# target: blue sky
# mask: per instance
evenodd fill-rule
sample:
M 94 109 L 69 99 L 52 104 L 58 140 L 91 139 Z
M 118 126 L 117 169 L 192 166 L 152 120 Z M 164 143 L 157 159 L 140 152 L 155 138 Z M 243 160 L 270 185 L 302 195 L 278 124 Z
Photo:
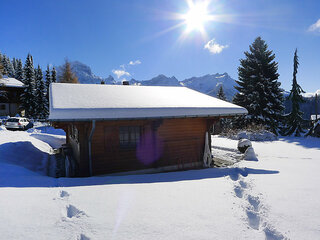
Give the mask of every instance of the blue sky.
M 215 73 L 222 73 L 226 72 L 236 79 L 239 59 L 244 57 L 244 52 L 257 36 L 261 36 L 275 53 L 279 65 L 280 81 L 284 89 L 290 90 L 291 86 L 293 65 L 293 53 L 297 46 L 300 59 L 300 65 L 298 75 L 298 82 L 308 92 L 313 92 L 320 88 L 320 20 L 318 25 L 314 25 L 320 18 L 320 0 L 314 0 L 240 0 L 212 0 L 207 8 L 212 16 L 224 16 L 221 21 L 208 21 L 203 25 L 207 36 L 203 37 L 199 31 L 193 31 L 188 34 L 184 34 L 187 26 L 182 24 L 183 20 L 174 18 L 174 13 L 182 14 L 188 12 L 188 4 L 183 0 L 117 0 L 112 1 L 104 0 L 99 0 L 10 1 L 0 0 L 0 20 L 1 26 L 0 51 L 11 57 L 25 58 L 28 52 L 33 55 L 36 63 L 44 67 L 48 64 L 61 65 L 66 57 L 71 61 L 78 60 L 90 66 L 95 74 L 103 77 L 124 71 L 128 73 L 119 78 L 149 79 L 159 74 L 178 77 L 179 81 L 189 77 Z M 211 52 L 205 46 L 212 38 L 211 46 L 222 47 L 221 53 Z M 173 29 L 178 23 L 182 26 Z M 130 60 L 135 64 L 129 65 Z

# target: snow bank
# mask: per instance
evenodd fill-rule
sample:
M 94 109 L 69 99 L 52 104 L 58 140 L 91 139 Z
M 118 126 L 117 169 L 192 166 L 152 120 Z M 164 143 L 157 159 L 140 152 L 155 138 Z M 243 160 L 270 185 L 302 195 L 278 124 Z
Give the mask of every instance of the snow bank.
M 65 141 L 65 136 L 61 135 L 46 134 L 40 132 L 36 132 L 36 129 L 29 129 L 32 133 L 24 131 L 9 131 L 4 128 L 0 126 L 1 131 L 0 132 L 0 168 L 5 166 L 2 164 L 8 165 L 8 164 L 17 166 L 20 168 L 24 168 L 34 172 L 42 175 L 46 175 L 48 171 L 48 163 L 50 157 L 53 153 L 53 148 L 59 148 Z M 52 131 L 52 127 L 45 127 L 45 129 L 49 129 L 49 132 Z
M 255 153 L 253 148 L 252 147 L 248 147 L 245 152 L 243 158 L 244 160 L 251 161 L 258 161 L 258 160 Z
M 31 142 L 27 141 L 22 141 L 20 142 L 12 142 L 4 143 L 0 145 L 0 155 L 1 157 L 0 162 L 3 162 L 23 167 L 35 172 L 37 172 L 41 174 L 46 175 L 47 171 L 47 164 L 49 156 L 48 156 L 51 152 L 52 148 L 48 146 L 41 143 L 34 144 L 36 141 Z
M 61 145 L 66 143 L 66 137 L 64 136 L 51 134 L 39 133 L 31 133 L 30 136 L 47 143 L 48 144 L 53 148 L 56 149 L 61 148 L 59 147 L 63 146 Z
M 34 125 L 34 127 L 27 130 L 28 133 L 36 133 L 34 134 L 41 133 L 57 135 L 65 136 L 66 133 L 65 133 L 63 129 L 56 129 L 48 124 L 49 123 L 45 123 L 35 122 Z

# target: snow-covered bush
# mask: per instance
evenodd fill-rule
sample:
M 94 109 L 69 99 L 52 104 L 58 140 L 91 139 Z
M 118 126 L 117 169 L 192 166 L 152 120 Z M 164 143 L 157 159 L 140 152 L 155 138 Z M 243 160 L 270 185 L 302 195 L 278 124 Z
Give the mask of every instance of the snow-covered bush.
M 259 125 L 252 125 L 244 129 L 239 130 L 229 129 L 229 130 L 222 133 L 222 135 L 234 140 L 247 139 L 251 140 L 252 141 L 273 141 L 278 139 L 278 137 L 273 133 L 265 129 L 263 126 Z
M 248 147 L 245 152 L 243 158 L 244 160 L 253 161 L 258 161 L 258 160 L 254 151 L 253 147 Z
M 238 143 L 238 149 L 241 153 L 245 153 L 245 151 L 246 151 L 248 147 L 252 147 L 252 145 L 250 141 L 251 140 L 245 139 L 240 139 Z

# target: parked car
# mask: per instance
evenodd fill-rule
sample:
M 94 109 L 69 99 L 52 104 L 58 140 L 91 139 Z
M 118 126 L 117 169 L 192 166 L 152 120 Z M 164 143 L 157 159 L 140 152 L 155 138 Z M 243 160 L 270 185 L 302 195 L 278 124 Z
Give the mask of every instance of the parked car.
M 9 130 L 26 130 L 33 127 L 33 124 L 29 119 L 21 117 L 13 117 L 6 120 L 5 127 Z

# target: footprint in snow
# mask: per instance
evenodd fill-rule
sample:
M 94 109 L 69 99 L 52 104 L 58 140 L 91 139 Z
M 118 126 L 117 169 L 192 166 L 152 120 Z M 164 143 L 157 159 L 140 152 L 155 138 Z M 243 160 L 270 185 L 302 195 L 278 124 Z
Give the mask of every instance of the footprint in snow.
M 65 198 L 70 196 L 68 192 L 63 190 L 61 191 L 60 192 L 60 198 Z
M 249 185 L 245 182 L 241 180 L 242 181 L 239 181 L 240 186 L 243 188 L 247 188 L 248 186 Z
M 231 180 L 236 181 L 239 179 L 239 174 L 235 172 L 233 173 L 232 173 L 228 176 L 230 176 Z
M 239 186 L 235 186 L 234 191 L 236 195 L 238 198 L 242 198 L 243 196 L 243 189 Z
M 269 226 L 268 226 L 263 230 L 265 234 L 266 240 L 282 240 L 289 239 L 283 235 L 275 229 L 273 227 Z
M 67 212 L 67 216 L 68 218 L 72 218 L 74 217 L 78 218 L 82 216 L 87 216 L 85 212 L 80 210 L 74 206 L 72 205 L 68 205 L 66 208 Z
M 83 234 L 80 234 L 77 238 L 77 240 L 89 240 L 91 239 Z
M 260 218 L 259 214 L 258 214 L 255 212 L 251 210 L 247 209 L 246 213 L 248 218 L 248 223 L 250 227 L 256 230 L 258 230 L 260 225 Z
M 259 197 L 256 197 L 249 195 L 248 198 L 247 197 L 249 203 L 252 207 L 255 212 L 258 212 L 259 211 L 260 203 Z

